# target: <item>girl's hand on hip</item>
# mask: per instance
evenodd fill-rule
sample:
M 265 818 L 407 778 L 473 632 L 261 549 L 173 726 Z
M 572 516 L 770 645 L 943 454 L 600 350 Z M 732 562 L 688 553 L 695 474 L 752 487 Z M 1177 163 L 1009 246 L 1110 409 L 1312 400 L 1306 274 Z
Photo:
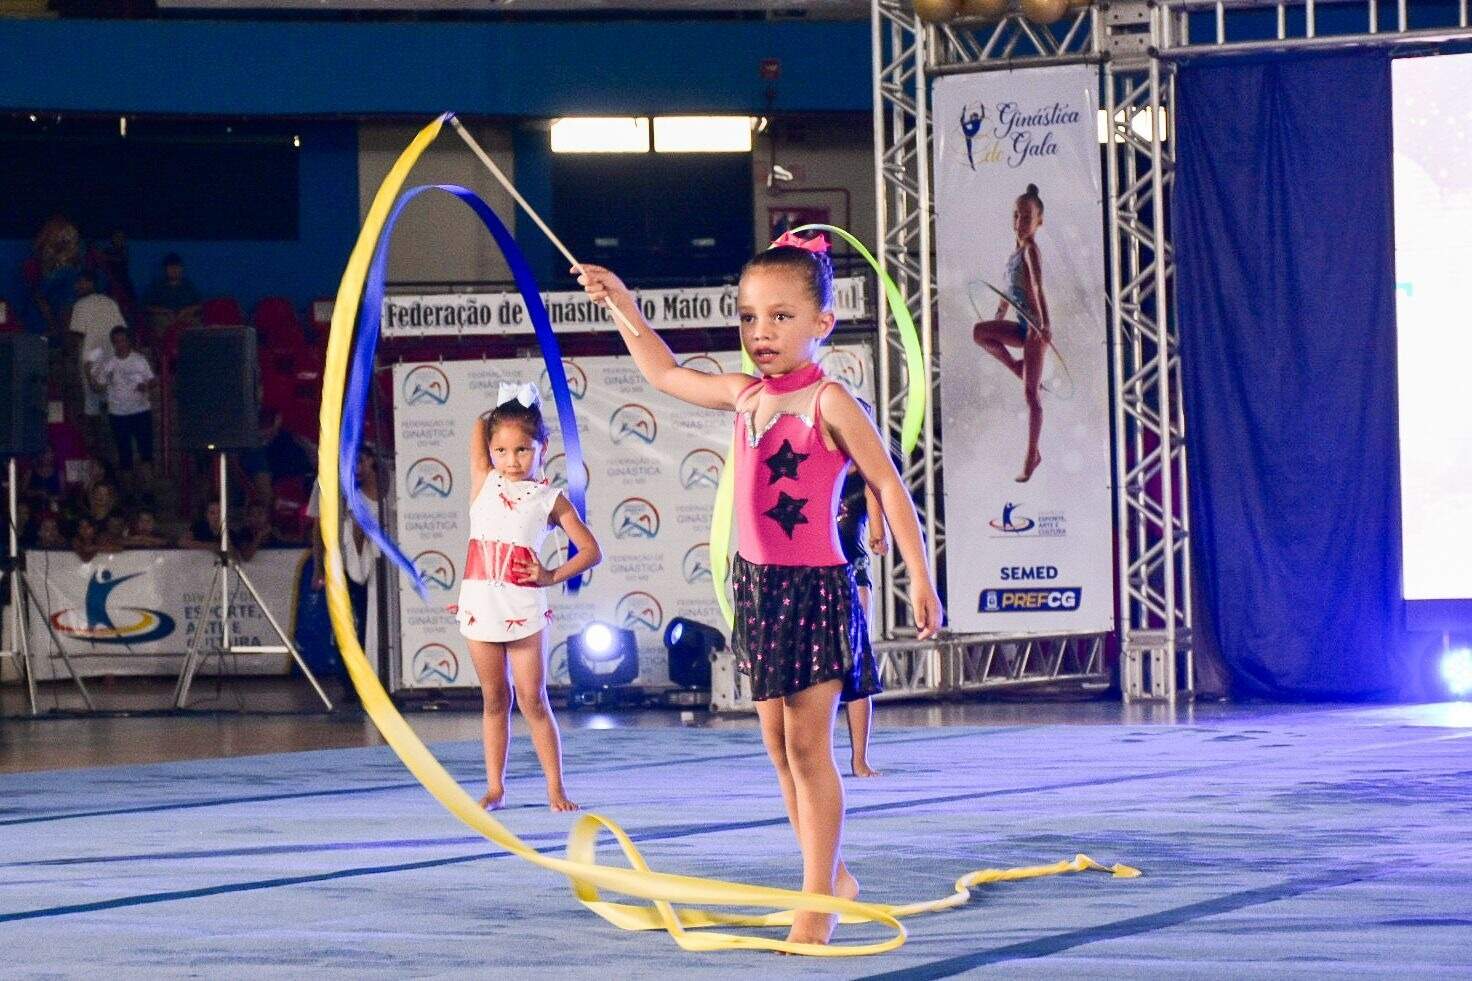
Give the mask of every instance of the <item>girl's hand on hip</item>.
M 519 559 L 513 562 L 513 570 L 517 584 L 525 585 L 546 586 L 552 585 L 554 581 L 552 572 L 545 568 L 534 554 L 533 556 Z

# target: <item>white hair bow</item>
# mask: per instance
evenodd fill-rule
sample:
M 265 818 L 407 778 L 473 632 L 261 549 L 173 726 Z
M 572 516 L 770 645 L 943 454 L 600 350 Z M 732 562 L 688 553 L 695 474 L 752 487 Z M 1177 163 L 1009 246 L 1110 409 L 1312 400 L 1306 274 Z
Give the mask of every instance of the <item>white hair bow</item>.
M 496 403 L 498 407 L 513 401 L 518 402 L 523 406 L 529 408 L 540 403 L 540 394 L 538 388 L 532 383 L 519 384 L 503 382 L 499 384 Z

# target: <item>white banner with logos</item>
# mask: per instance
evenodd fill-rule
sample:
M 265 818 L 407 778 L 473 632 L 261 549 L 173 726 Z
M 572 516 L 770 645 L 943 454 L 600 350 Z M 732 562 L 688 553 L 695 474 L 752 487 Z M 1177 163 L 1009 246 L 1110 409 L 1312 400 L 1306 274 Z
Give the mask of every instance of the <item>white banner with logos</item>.
M 1113 527 L 1101 175 L 1096 113 L 1098 70 L 1086 65 L 940 78 L 934 86 L 936 217 L 940 326 L 940 410 L 945 439 L 944 477 L 949 623 L 955 630 L 998 633 L 1109 631 L 1113 623 Z
M 212 552 L 187 550 L 140 550 L 101 555 L 86 563 L 72 552 L 38 551 L 27 552 L 27 581 L 70 658 L 84 676 L 109 674 L 165 675 L 179 672 L 182 656 L 206 616 L 206 596 L 214 573 L 215 557 Z M 242 567 L 285 630 L 294 631 L 297 574 L 310 555 L 305 549 L 268 549 L 260 552 Z M 276 645 L 280 642 L 254 598 L 232 576 L 230 596 L 232 639 L 238 645 Z M 55 655 L 45 622 L 33 606 L 28 611 L 28 638 L 32 649 L 36 656 L 37 678 L 66 678 L 66 667 Z M 231 674 L 280 674 L 285 672 L 289 656 L 251 656 L 232 658 Z M 218 595 L 209 609 L 205 650 L 218 649 L 222 633 Z M 210 658 L 200 671 L 214 672 L 217 662 Z M 14 650 L 14 639 L 6 636 L 6 646 Z M 5 616 L 5 630 L 10 632 L 10 616 Z
M 552 684 L 568 683 L 566 638 L 595 619 L 634 630 L 640 645 L 640 685 L 664 685 L 668 679 L 662 627 L 677 615 L 723 628 L 712 590 L 709 547 L 710 513 L 732 430 L 731 414 L 700 409 L 653 391 L 629 357 L 591 357 L 564 361 L 575 403 L 588 478 L 588 523 L 604 554 L 576 596 L 557 589 L 552 596 Z M 400 576 L 402 686 L 412 688 L 477 685 L 464 641 L 446 607 L 456 602 L 468 535 L 469 437 L 474 420 L 492 406 L 499 382 L 536 382 L 552 435 L 544 470 L 553 483 L 566 484 L 566 462 L 541 359 L 400 364 L 394 368 L 398 540 L 428 580 L 433 602 L 427 606 Z M 827 373 L 872 402 L 874 379 L 869 347 L 858 345 L 827 348 L 821 361 Z M 710 371 L 739 370 L 737 352 L 681 355 L 682 363 Z M 565 558 L 565 537 L 554 531 L 544 549 L 544 560 L 553 567 Z
M 524 334 L 532 329 L 523 296 L 516 292 L 458 292 L 437 294 L 395 294 L 384 296 L 381 333 L 390 338 L 454 335 L 466 336 Z M 736 285 L 642 290 L 634 292 L 646 318 L 656 329 L 701 328 L 733 324 L 736 318 Z M 618 328 L 605 306 L 594 303 L 581 291 L 542 293 L 553 327 L 558 330 L 604 331 Z M 835 280 L 835 311 L 840 321 L 860 319 L 866 314 L 864 278 L 846 277 Z

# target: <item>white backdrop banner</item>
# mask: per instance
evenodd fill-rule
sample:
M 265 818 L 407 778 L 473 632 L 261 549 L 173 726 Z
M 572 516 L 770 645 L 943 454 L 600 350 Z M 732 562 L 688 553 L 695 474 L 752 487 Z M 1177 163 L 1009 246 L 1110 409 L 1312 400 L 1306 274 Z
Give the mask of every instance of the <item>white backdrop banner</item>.
M 28 581 L 68 654 L 83 675 L 118 674 L 152 675 L 178 673 L 182 665 L 179 659 L 206 617 L 206 595 L 214 572 L 215 558 L 212 552 L 184 550 L 138 550 L 102 555 L 87 563 L 71 552 L 37 551 L 27 552 Z M 284 629 L 293 631 L 297 575 L 310 553 L 301 549 L 264 549 L 242 566 Z M 230 611 L 233 642 L 242 645 L 275 645 L 280 643 L 258 604 L 232 576 Z M 284 673 L 288 656 L 240 656 L 231 665 L 232 672 L 241 674 Z M 52 650 L 45 623 L 33 607 L 28 610 L 28 635 L 33 652 Z M 217 647 L 222 634 L 218 598 L 209 609 L 205 650 Z M 37 678 L 66 677 L 64 665 L 56 658 L 37 658 Z M 213 672 L 216 662 L 210 658 L 200 669 Z
M 936 218 L 940 323 L 940 408 L 945 437 L 944 480 L 950 625 L 957 630 L 1014 633 L 1106 631 L 1113 623 L 1111 472 L 1101 180 L 1096 114 L 1098 70 L 1087 65 L 940 78 L 934 86 Z M 1033 184 L 1043 208 L 1019 200 Z M 1042 455 L 1033 470 L 1032 450 Z
M 385 296 L 383 304 L 383 336 L 393 338 L 454 335 L 466 336 L 524 334 L 532 329 L 523 297 L 517 292 L 476 293 L 458 292 L 439 294 L 396 294 Z M 736 285 L 723 286 L 641 290 L 634 292 L 646 318 L 656 329 L 703 328 L 736 322 Z M 543 293 L 551 322 L 559 330 L 603 331 L 617 328 L 606 308 L 589 300 L 583 291 Z M 859 319 L 866 313 L 864 278 L 852 277 L 835 280 L 835 311 L 840 321 Z
M 588 522 L 604 554 L 577 595 L 553 592 L 551 683 L 567 684 L 566 638 L 595 619 L 633 630 L 639 640 L 641 685 L 663 685 L 668 679 L 662 627 L 676 616 L 722 626 L 712 590 L 709 543 L 711 507 L 732 430 L 731 414 L 700 409 L 653 391 L 628 357 L 589 357 L 564 361 L 577 412 L 588 481 Z M 566 462 L 541 359 L 403 364 L 395 366 L 395 413 L 399 542 L 426 577 L 434 603 L 426 606 L 400 576 L 402 686 L 413 688 L 477 685 L 463 639 L 446 607 L 456 601 L 468 534 L 469 436 L 475 418 L 492 407 L 499 382 L 538 383 L 552 437 L 545 463 L 546 476 L 565 487 Z M 821 362 L 829 375 L 872 402 L 874 379 L 869 348 L 859 345 L 827 348 Z M 737 352 L 681 355 L 681 363 L 707 370 L 739 370 Z M 544 550 L 544 560 L 553 567 L 566 558 L 565 536 L 554 531 Z

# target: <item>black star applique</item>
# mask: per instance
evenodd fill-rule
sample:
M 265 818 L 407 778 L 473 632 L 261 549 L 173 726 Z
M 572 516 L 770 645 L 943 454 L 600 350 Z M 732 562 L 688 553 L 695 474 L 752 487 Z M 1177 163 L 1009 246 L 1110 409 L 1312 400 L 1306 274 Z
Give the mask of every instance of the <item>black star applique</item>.
M 795 452 L 789 440 L 784 440 L 779 450 L 763 462 L 771 469 L 769 486 L 783 478 L 798 479 L 798 468 L 801 462 L 807 459 L 809 455 Z
M 808 502 L 808 498 L 796 499 L 783 492 L 779 492 L 779 502 L 763 514 L 778 522 L 790 540 L 795 528 L 798 524 L 809 523 L 802 510 Z

